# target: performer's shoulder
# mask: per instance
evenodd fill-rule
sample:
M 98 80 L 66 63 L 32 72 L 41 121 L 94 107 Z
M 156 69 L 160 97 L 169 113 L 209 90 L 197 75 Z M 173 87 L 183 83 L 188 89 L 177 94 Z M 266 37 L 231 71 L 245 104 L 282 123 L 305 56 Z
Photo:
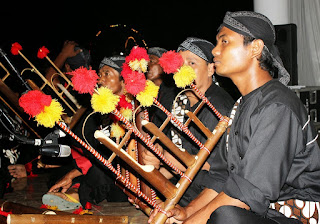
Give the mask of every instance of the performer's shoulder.
M 286 86 L 276 80 L 272 80 L 265 85 L 261 88 L 261 94 L 260 105 L 263 106 L 263 105 L 278 104 L 286 107 L 296 114 L 301 114 L 305 115 L 305 108 L 301 101 L 295 93 L 295 92 L 290 89 Z
M 231 109 L 233 106 L 235 102 L 228 92 L 221 87 L 213 83 L 206 92 L 205 96 L 206 95 L 212 104 L 213 103 L 217 105 L 217 106 L 221 104 L 228 108 L 229 109 Z

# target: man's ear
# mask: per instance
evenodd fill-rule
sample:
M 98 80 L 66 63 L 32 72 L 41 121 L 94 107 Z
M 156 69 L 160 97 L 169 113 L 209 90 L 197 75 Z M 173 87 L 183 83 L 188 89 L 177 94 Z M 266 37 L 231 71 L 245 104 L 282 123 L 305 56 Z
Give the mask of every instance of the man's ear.
M 208 63 L 208 75 L 209 77 L 213 76 L 213 75 L 215 72 L 214 63 Z
M 255 39 L 251 44 L 252 50 L 251 49 L 252 54 L 252 58 L 260 58 L 260 54 L 261 55 L 263 50 L 264 44 L 263 40 L 259 39 Z

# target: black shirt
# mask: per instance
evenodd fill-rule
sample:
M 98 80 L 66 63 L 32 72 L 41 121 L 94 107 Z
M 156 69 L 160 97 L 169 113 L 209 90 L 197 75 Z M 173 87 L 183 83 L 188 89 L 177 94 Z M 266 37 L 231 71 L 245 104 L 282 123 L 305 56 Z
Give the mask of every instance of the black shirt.
M 215 108 L 223 115 L 228 115 L 232 108 L 234 101 L 228 93 L 220 87 L 213 83 L 207 90 L 205 93 L 205 95 Z M 210 130 L 213 131 L 217 124 L 219 120 L 211 109 L 206 105 L 204 105 L 197 115 L 198 119 Z M 182 90 L 175 87 L 176 88 L 164 88 L 159 95 L 159 101 L 167 110 L 171 111 L 176 95 Z M 183 148 L 193 155 L 197 154 L 199 150 L 199 146 L 195 143 L 185 134 L 181 130 L 181 135 L 183 144 Z M 207 138 L 197 126 L 193 122 L 192 121 L 188 127 L 192 133 L 200 142 L 204 144 L 206 142 Z M 159 127 L 167 117 L 162 111 L 156 109 L 155 114 L 151 115 L 152 119 L 151 121 Z M 170 129 L 175 128 L 170 122 L 164 131 L 165 134 L 171 139 Z M 194 111 L 200 103 L 201 101 L 200 99 L 196 104 L 191 107 L 188 101 L 186 109 L 190 111 Z M 212 153 L 208 159 L 208 163 L 212 166 L 212 158 L 214 153 Z M 215 148 L 219 147 L 218 144 Z
M 214 158 L 217 162 L 210 172 L 212 180 L 207 180 L 207 185 L 218 192 L 222 191 L 232 197 L 240 200 L 250 206 L 251 210 L 261 215 L 266 215 L 270 202 L 292 199 L 298 199 L 308 201 L 320 201 L 320 150 L 316 141 L 317 135 L 305 109 L 299 98 L 289 89 L 276 80 L 272 80 L 242 98 L 231 127 L 228 142 L 228 152 L 225 147 L 218 148 L 220 150 Z

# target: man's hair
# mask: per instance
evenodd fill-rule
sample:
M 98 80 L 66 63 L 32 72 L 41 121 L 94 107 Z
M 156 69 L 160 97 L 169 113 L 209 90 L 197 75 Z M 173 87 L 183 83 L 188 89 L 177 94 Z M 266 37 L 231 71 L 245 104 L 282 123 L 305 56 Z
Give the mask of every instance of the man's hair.
M 277 74 L 278 70 L 274 65 L 273 63 L 273 59 L 271 54 L 267 48 L 268 47 L 264 46 L 261 55 L 262 56 L 258 59 L 260 68 L 264 70 L 269 72 L 272 77 L 274 77 L 275 74 Z M 256 39 L 255 38 L 248 36 L 244 36 L 242 35 L 244 39 L 244 43 L 243 41 L 244 46 L 246 46 Z

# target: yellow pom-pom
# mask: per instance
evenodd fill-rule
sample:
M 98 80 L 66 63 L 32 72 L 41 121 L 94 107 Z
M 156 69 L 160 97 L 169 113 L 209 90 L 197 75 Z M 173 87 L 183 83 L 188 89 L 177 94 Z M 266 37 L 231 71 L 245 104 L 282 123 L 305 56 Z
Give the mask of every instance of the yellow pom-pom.
M 137 71 L 141 72 L 142 71 L 143 73 L 147 71 L 148 63 L 148 61 L 143 58 L 140 60 L 136 59 L 132 61 L 131 61 L 128 63 L 130 67 L 133 71 Z
M 145 73 L 147 71 L 148 65 L 148 61 L 143 58 L 143 59 L 140 60 L 140 67 L 143 73 Z
M 195 72 L 191 66 L 188 66 L 184 65 L 178 70 L 179 71 L 175 73 L 173 77 L 175 81 L 176 86 L 180 88 L 184 88 L 192 83 L 196 77 L 196 76 Z
M 53 98 L 50 105 L 44 107 L 44 111 L 37 115 L 36 114 L 35 120 L 36 120 L 38 124 L 42 125 L 45 127 L 50 127 L 50 128 L 54 127 L 56 121 L 57 121 L 61 120 L 61 116 L 63 112 L 63 109 L 59 102 L 54 99 Z
M 123 136 L 124 136 L 125 132 L 124 128 L 117 122 L 118 123 L 113 123 L 111 126 L 111 134 L 110 136 L 112 137 L 119 138 Z
M 140 67 L 140 61 L 137 59 L 133 60 L 135 61 L 131 61 L 128 63 L 130 67 L 133 71 L 139 71 Z
M 131 121 L 132 119 L 132 109 L 126 108 L 122 108 L 121 107 L 120 112 L 127 120 Z
M 152 105 L 153 103 L 153 99 L 157 97 L 159 89 L 159 87 L 155 85 L 152 81 L 148 80 L 146 82 L 146 86 L 144 90 L 138 94 L 137 94 L 136 98 L 140 103 L 142 106 L 146 106 L 147 107 Z
M 101 87 L 98 89 L 98 93 L 100 94 L 95 93 L 92 95 L 91 104 L 94 111 L 99 112 L 102 114 L 107 114 L 113 111 L 116 107 L 119 101 L 119 96 L 113 94 L 111 90 L 109 88 L 105 87 Z

